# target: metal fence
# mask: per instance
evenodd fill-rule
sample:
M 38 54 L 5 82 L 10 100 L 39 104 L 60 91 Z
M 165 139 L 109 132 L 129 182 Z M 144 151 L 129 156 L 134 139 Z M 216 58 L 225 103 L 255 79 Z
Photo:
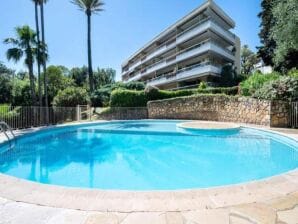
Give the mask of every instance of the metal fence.
M 291 103 L 290 114 L 290 126 L 293 128 L 298 128 L 298 102 L 293 102 Z
M 50 125 L 60 124 L 63 123 L 76 121 L 80 120 L 78 113 L 78 107 L 36 107 L 6 106 L 0 106 L 0 120 L 5 122 L 13 129 L 20 129 Z
M 60 124 L 70 122 L 76 122 L 96 120 L 129 120 L 144 119 L 148 118 L 148 113 L 146 107 L 138 108 L 139 107 L 131 108 L 122 107 L 120 108 L 116 107 L 108 108 L 97 108 L 91 107 L 87 105 L 79 105 L 76 107 L 34 107 L 12 106 L 2 105 L 0 108 L 0 120 L 5 122 L 13 129 L 22 129 L 34 127 L 39 127 L 43 126 Z M 48 113 L 48 117 L 46 116 Z

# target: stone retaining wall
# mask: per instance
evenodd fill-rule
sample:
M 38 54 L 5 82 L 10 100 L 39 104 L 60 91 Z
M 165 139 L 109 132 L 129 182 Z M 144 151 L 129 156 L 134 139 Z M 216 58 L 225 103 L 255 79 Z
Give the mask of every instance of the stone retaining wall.
M 218 96 L 198 95 L 200 96 L 195 96 L 171 99 L 156 101 L 152 101 L 148 103 L 148 115 L 149 119 L 179 119 L 202 120 L 245 123 L 255 124 L 276 127 L 288 127 L 289 123 L 289 107 L 288 103 L 277 101 L 273 102 L 249 98 L 241 97 Z
M 148 111 L 146 107 L 144 108 L 110 108 L 103 111 L 96 111 L 95 114 L 97 118 L 97 119 L 104 120 L 132 120 L 147 119 L 148 117 Z

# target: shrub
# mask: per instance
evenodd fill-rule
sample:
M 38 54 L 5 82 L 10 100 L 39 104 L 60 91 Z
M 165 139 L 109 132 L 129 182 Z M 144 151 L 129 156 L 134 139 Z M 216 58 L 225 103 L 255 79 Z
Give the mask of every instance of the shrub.
M 236 85 L 236 87 L 222 87 L 212 88 L 202 89 L 198 89 L 197 93 L 198 92 L 200 94 L 218 94 L 233 95 L 237 95 L 239 91 L 239 89 Z
M 103 88 L 96 90 L 91 96 L 91 98 L 92 106 L 97 107 L 102 107 L 109 106 L 109 103 L 112 90 L 109 88 Z
M 119 87 L 125 88 L 123 89 L 134 90 L 144 90 L 145 88 L 145 84 L 142 82 L 129 82 L 127 83 L 121 83 L 123 84 Z
M 119 89 L 136 90 L 143 90 L 146 88 L 145 87 L 144 83 L 140 82 L 130 82 L 126 83 L 119 82 L 112 84 L 108 84 L 104 86 L 103 86 L 99 89 L 96 90 L 91 96 L 91 98 L 92 106 L 97 107 L 102 107 L 109 106 L 110 100 L 111 95 L 112 91 Z
M 74 107 L 78 105 L 85 105 L 90 103 L 89 97 L 86 89 L 78 87 L 70 87 L 58 92 L 57 96 L 54 97 L 53 104 L 54 106 L 65 107 Z
M 252 95 L 266 83 L 279 78 L 280 76 L 280 74 L 275 72 L 270 74 L 255 73 L 248 77 L 248 79 L 247 79 L 240 84 L 241 90 L 241 94 L 245 96 L 250 96 Z
M 147 104 L 148 99 L 147 98 L 144 91 L 129 90 L 125 90 L 119 89 L 118 90 L 114 90 L 111 95 L 110 103 L 111 107 L 145 107 Z
M 150 100 L 156 100 L 160 99 L 160 91 L 157 87 L 153 86 L 147 86 L 145 90 L 145 93 L 149 101 Z
M 202 83 L 201 81 L 198 87 L 199 90 L 207 89 L 208 85 L 207 83 L 203 81 Z
M 288 76 L 292 77 L 293 78 L 298 78 L 298 71 L 295 67 L 294 69 L 292 69 L 288 72 Z
M 155 87 L 148 87 L 143 91 L 124 90 L 122 89 L 114 90 L 112 93 L 110 103 L 111 107 L 142 107 L 146 106 L 148 101 L 160 100 L 165 99 L 181 97 L 190 96 L 196 94 L 218 94 L 233 95 L 237 95 L 238 91 L 238 87 L 218 88 L 211 88 L 200 90 L 196 90 L 190 89 L 174 91 L 160 90 Z
M 158 100 L 160 100 L 164 99 L 180 97 L 194 95 L 196 92 L 196 90 L 180 90 L 174 91 L 160 90 L 159 92 L 159 96 Z M 154 99 L 150 99 L 149 97 L 149 100 L 156 100 Z
M 298 100 L 298 78 L 286 77 L 281 77 L 280 79 L 276 80 L 270 82 L 265 84 L 262 88 L 255 92 L 254 96 L 253 97 L 261 99 L 273 100 L 277 100 L 294 101 Z
M 15 80 L 15 81 L 12 93 L 13 93 L 13 97 L 12 104 L 15 106 L 28 106 L 32 105 L 31 94 L 31 90 L 29 82 L 29 80 L 17 80 L 19 79 Z
M 12 108 L 11 105 L 5 104 L 0 104 L 0 120 L 11 119 L 16 119 L 19 115 L 19 113 L 20 107 L 18 107 Z

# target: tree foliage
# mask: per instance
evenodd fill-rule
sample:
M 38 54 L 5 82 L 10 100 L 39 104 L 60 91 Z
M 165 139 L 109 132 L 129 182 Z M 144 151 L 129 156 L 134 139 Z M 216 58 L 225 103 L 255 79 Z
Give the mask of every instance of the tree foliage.
M 258 55 L 262 58 L 266 65 L 272 65 L 276 70 L 284 72 L 293 68 L 298 67 L 298 59 L 297 61 L 298 53 L 298 28 L 297 30 L 298 22 L 298 0 L 262 0 L 261 7 L 262 5 L 262 10 L 259 16 L 261 19 L 261 31 L 259 35 L 263 46 L 259 47 Z
M 25 25 L 25 26 L 15 28 L 16 33 L 16 37 L 14 38 L 8 38 L 4 40 L 4 43 L 7 44 L 11 45 L 12 47 L 7 50 L 6 55 L 8 60 L 14 60 L 12 61 L 16 62 L 20 61 L 24 56 L 24 62 L 28 68 L 29 77 L 30 81 L 31 99 L 32 103 L 31 105 L 35 105 L 36 103 L 35 86 L 35 80 L 33 72 L 33 66 L 35 59 L 37 55 L 37 47 L 38 43 L 36 41 L 36 34 L 29 26 Z
M 69 78 L 70 77 L 65 76 L 65 72 L 67 75 L 66 69 L 65 71 L 66 68 L 62 66 L 50 66 L 47 68 L 48 88 L 48 102 L 51 103 L 56 95 L 58 94 L 58 92 L 67 88 L 75 85 L 73 79 Z M 42 81 L 44 78 L 44 74 L 42 74 Z
M 272 10 L 274 3 L 277 0 L 262 0 L 261 4 L 262 10 L 258 15 L 261 20 L 260 31 L 259 35 L 262 46 L 258 47 L 258 56 L 263 60 L 266 65 L 274 66 L 273 57 L 274 59 L 274 52 L 276 45 L 276 41 L 272 38 L 271 34 L 271 30 L 274 25 L 274 19 L 273 15 Z
M 7 103 L 11 102 L 12 98 L 12 77 L 14 73 L 15 72 L 9 69 L 3 64 L 0 61 L 0 104 Z
M 298 67 L 298 22 L 298 0 L 279 0 L 274 6 L 272 12 L 274 19 L 274 24 L 272 28 L 270 37 L 276 42 L 276 47 L 274 52 L 275 54 L 274 61 L 276 65 L 282 65 L 280 66 L 286 70 L 294 67 Z
M 254 65 L 258 62 L 258 58 L 256 54 L 249 49 L 248 45 L 244 45 L 241 50 L 241 65 L 242 69 L 241 73 L 244 74 L 250 74 L 254 68 Z
M 90 103 L 88 92 L 87 93 L 86 89 L 78 87 L 69 87 L 65 89 L 58 92 L 53 101 L 53 105 L 59 107 L 74 107 L 78 105 L 86 105 Z
M 298 78 L 286 77 L 281 76 L 279 79 L 268 82 L 261 87 L 253 96 L 260 99 L 275 100 L 293 101 L 297 101 L 298 99 Z
M 270 81 L 279 79 L 280 75 L 279 73 L 264 74 L 256 72 L 248 77 L 245 81 L 241 82 L 240 86 L 241 88 L 241 94 L 245 96 L 251 96 L 258 90 L 263 87 L 264 84 Z
M 219 85 L 222 87 L 229 87 L 234 86 L 238 84 L 237 81 L 237 73 L 233 65 L 229 64 L 228 64 L 224 66 L 223 67 L 221 72 L 221 76 L 219 80 Z

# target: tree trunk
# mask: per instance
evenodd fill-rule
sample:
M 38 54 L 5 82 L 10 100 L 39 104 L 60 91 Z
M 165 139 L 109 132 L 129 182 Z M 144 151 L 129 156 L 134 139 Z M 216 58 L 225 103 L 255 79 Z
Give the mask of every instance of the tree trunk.
M 92 60 L 91 43 L 91 12 L 87 12 L 87 17 L 88 33 L 87 43 L 88 45 L 88 68 L 89 78 L 90 92 L 93 93 L 94 89 L 94 81 L 92 65 Z
M 46 60 L 45 45 L 46 47 L 45 40 L 44 23 L 44 5 L 43 0 L 40 5 L 41 13 L 41 24 L 42 42 L 43 49 L 42 52 L 42 61 L 44 77 L 44 90 L 45 104 L 46 110 L 45 108 L 46 114 L 45 116 L 46 120 L 47 125 L 49 122 L 49 112 L 47 108 L 49 106 L 48 101 L 48 83 L 46 67 Z
M 32 106 L 36 106 L 36 102 L 35 89 L 34 81 L 33 66 L 32 59 L 29 59 L 28 62 L 28 66 L 27 64 L 28 68 L 29 75 L 30 85 L 30 90 L 31 94 Z
M 37 63 L 38 81 L 38 87 L 39 105 L 39 122 L 41 122 L 42 110 L 42 108 L 41 108 L 43 104 L 42 101 L 42 89 L 41 74 L 40 57 L 40 40 L 39 23 L 38 8 L 38 4 L 39 3 L 35 2 L 35 20 L 36 26 L 37 44 L 38 44 L 37 49 Z

